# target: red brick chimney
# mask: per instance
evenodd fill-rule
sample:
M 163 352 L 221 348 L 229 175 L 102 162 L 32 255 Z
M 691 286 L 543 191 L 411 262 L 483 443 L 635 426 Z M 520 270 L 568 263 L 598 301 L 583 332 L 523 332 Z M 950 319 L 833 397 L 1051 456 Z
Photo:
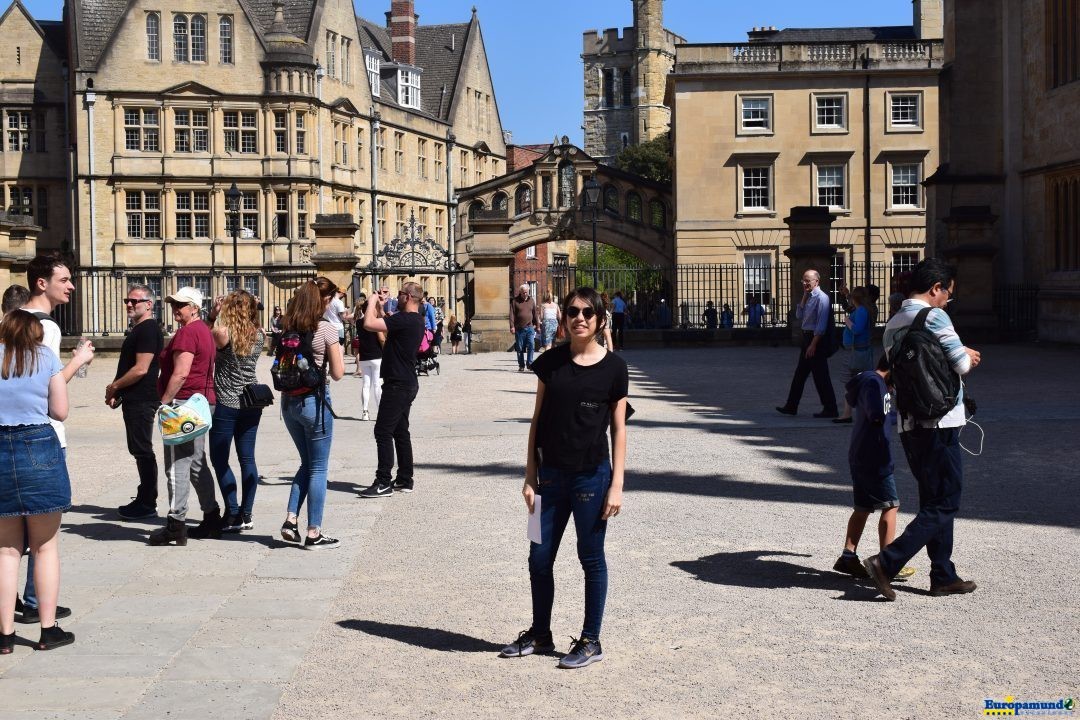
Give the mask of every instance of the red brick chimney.
M 416 49 L 415 30 L 418 18 L 415 12 L 413 0 L 391 0 L 391 10 L 387 15 L 392 44 L 392 54 L 395 62 L 411 65 L 416 65 Z

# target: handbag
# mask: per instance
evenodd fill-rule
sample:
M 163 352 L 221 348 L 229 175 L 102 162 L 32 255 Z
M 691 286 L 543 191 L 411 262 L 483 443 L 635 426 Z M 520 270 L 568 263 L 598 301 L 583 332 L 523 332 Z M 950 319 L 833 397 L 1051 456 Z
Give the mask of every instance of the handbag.
M 273 391 L 268 385 L 259 383 L 252 383 L 245 386 L 242 391 L 239 401 L 241 409 L 266 408 L 274 403 Z
M 161 405 L 156 416 L 164 445 L 177 445 L 190 442 L 207 433 L 212 426 L 212 418 L 208 401 L 204 395 L 197 393 L 177 405 Z

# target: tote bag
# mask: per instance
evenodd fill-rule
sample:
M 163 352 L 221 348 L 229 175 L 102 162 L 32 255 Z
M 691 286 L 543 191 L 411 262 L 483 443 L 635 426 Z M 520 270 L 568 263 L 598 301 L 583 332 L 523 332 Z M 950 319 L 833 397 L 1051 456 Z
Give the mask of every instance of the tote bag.
M 177 445 L 190 442 L 208 432 L 212 424 L 212 416 L 207 398 L 199 392 L 176 406 L 168 405 L 161 405 L 156 415 L 164 445 Z

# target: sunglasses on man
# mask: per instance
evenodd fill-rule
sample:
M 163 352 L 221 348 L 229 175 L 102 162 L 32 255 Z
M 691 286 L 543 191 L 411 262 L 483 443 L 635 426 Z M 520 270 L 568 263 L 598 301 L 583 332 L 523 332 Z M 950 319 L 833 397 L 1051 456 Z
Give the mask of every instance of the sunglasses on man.
M 151 302 L 151 299 L 124 299 L 123 302 L 126 306 L 134 306 L 140 303 L 145 302 Z

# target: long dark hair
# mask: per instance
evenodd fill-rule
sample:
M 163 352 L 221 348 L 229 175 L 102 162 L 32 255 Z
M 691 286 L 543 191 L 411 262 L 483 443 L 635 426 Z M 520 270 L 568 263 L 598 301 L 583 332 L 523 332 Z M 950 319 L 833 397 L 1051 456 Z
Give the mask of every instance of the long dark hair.
M 13 376 L 18 377 L 33 374 L 36 368 L 38 355 L 37 348 L 43 338 L 43 327 L 40 320 L 31 313 L 21 310 L 13 310 L 5 316 L 0 326 L 0 341 L 5 346 L 0 367 L 0 377 L 7 379 Z
M 567 309 L 575 299 L 579 299 L 587 303 L 593 309 L 597 319 L 597 325 L 596 334 L 602 333 L 606 325 L 606 314 L 605 305 L 601 295 L 594 289 L 590 287 L 579 287 L 567 294 L 563 301 L 562 308 L 563 321 L 567 324 L 567 329 L 569 329 L 569 323 L 570 319 L 566 312 Z
M 284 329 L 302 332 L 314 332 L 325 312 L 325 299 L 333 296 L 338 290 L 336 285 L 328 279 L 321 276 L 313 280 L 303 283 L 296 291 L 293 297 L 288 304 L 283 323 Z

